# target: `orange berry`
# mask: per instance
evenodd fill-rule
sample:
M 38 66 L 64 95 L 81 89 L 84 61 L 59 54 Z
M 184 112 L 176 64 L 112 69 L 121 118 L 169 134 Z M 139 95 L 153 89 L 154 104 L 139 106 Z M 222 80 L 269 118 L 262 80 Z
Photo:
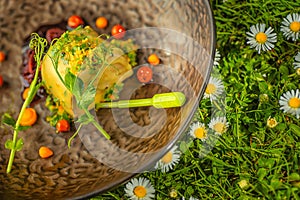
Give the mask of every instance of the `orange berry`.
M 148 62 L 152 65 L 158 65 L 160 62 L 160 60 L 156 54 L 151 54 L 148 58 Z
M 70 126 L 69 122 L 65 119 L 62 119 L 58 121 L 56 125 L 56 128 L 57 132 L 68 132 L 70 130 Z
M 106 28 L 108 24 L 108 20 L 104 17 L 98 17 L 96 20 L 96 27 L 101 29 Z
M 26 108 L 21 119 L 20 124 L 20 125 L 25 126 L 32 126 L 37 120 L 37 115 L 35 109 L 31 108 Z
M 53 154 L 53 152 L 50 148 L 43 146 L 41 148 L 40 146 L 39 152 L 39 156 L 42 158 L 48 158 L 52 156 Z
M 4 52 L 2 51 L 0 51 L 0 62 L 3 62 L 6 58 L 6 56 Z
M 29 87 L 27 88 L 25 88 L 22 94 L 23 101 L 24 99 L 25 101 L 28 96 L 29 91 Z

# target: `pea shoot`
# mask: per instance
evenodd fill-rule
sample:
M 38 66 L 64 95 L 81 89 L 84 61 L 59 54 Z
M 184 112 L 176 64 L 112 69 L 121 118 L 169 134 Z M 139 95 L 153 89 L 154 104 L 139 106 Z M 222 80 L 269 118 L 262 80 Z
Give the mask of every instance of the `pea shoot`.
M 18 138 L 18 135 L 19 131 L 25 130 L 30 127 L 25 126 L 21 126 L 21 124 L 22 118 L 28 106 L 29 106 L 33 99 L 37 91 L 40 87 L 43 84 L 38 82 L 39 67 L 37 67 L 35 73 L 34 78 L 29 88 L 28 95 L 24 102 L 22 106 L 17 120 L 16 121 L 8 114 L 7 113 L 3 115 L 2 120 L 3 123 L 12 127 L 13 129 L 13 138 L 12 140 L 10 139 L 6 141 L 5 146 L 7 149 L 11 150 L 8 164 L 6 172 L 8 173 L 12 172 L 11 171 L 15 155 L 16 152 L 21 150 L 23 146 L 23 140 L 22 138 Z M 37 64 L 37 66 L 40 66 L 42 58 L 43 58 L 45 47 L 47 46 L 47 42 L 46 39 L 40 37 L 37 33 L 33 33 L 32 36 L 29 46 L 29 47 L 35 51 L 35 53 L 34 58 Z

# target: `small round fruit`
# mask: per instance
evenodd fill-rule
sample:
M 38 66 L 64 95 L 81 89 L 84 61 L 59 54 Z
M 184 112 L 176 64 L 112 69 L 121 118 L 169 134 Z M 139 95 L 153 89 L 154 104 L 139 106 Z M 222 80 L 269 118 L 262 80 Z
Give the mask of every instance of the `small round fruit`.
M 75 28 L 79 26 L 84 24 L 84 22 L 82 18 L 80 16 L 76 15 L 71 15 L 73 16 L 69 17 L 68 22 L 68 26 L 72 28 Z
M 28 96 L 29 90 L 31 88 L 27 87 L 29 88 L 25 88 L 22 94 L 23 101 L 24 99 L 25 101 Z
M 62 119 L 58 121 L 56 125 L 56 128 L 57 132 L 68 132 L 70 130 L 70 126 L 69 122 L 65 119 Z
M 161 62 L 160 61 L 159 57 L 155 54 L 151 54 L 148 58 L 148 62 L 152 65 L 157 65 Z
M 44 146 L 41 146 L 39 150 L 39 156 L 42 158 L 48 158 L 52 156 L 53 155 L 53 151 L 49 148 Z
M 151 68 L 147 66 L 143 66 L 139 68 L 137 72 L 137 79 L 142 83 L 146 83 L 152 80 L 153 73 Z
M 102 29 L 106 28 L 108 24 L 108 20 L 104 17 L 98 17 L 96 20 L 96 27 Z
M 111 31 L 112 37 L 113 35 L 116 39 L 120 39 L 124 37 L 126 32 L 126 30 L 122 25 L 118 24 L 114 26 L 113 26 Z
M 32 126 L 37 120 L 37 114 L 34 108 L 26 108 L 20 121 L 20 125 L 23 126 Z

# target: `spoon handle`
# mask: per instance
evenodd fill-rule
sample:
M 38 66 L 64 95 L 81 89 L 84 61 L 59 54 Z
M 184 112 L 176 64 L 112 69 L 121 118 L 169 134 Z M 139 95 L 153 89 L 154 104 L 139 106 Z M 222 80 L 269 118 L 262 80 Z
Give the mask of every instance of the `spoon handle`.
M 183 106 L 186 100 L 185 95 L 181 92 L 171 92 L 167 93 L 156 94 L 151 98 L 143 99 L 123 100 L 111 102 L 107 102 L 97 103 L 96 105 L 96 109 L 103 108 L 125 108 L 136 107 L 153 106 L 156 108 L 164 108 L 179 107 Z

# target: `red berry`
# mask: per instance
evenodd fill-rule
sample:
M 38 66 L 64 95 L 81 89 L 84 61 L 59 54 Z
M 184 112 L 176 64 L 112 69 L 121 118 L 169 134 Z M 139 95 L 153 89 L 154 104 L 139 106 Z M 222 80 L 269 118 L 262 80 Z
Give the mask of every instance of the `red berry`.
M 120 39 L 124 37 L 126 32 L 126 30 L 122 25 L 118 24 L 114 26 L 113 26 L 111 31 L 112 37 L 113 35 L 116 39 Z
M 57 132 L 68 132 L 70 129 L 70 125 L 68 121 L 64 119 L 62 119 L 58 121 L 56 125 L 56 128 Z
M 68 26 L 72 28 L 75 28 L 79 26 L 84 24 L 84 23 L 83 19 L 79 16 L 78 15 L 74 15 L 70 17 L 69 16 L 68 22 Z
M 150 67 L 146 66 L 143 66 L 139 68 L 137 72 L 137 76 L 138 80 L 142 83 L 146 83 L 150 81 L 151 81 L 153 74 L 152 69 Z

